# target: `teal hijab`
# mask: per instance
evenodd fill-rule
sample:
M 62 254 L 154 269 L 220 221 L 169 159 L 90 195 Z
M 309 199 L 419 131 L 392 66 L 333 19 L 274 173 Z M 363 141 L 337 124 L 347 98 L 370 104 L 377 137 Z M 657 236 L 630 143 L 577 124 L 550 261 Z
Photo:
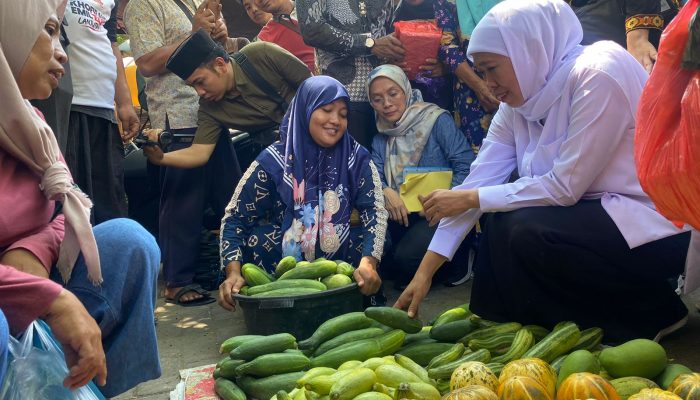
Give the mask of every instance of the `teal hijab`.
M 462 38 L 466 40 L 470 38 L 475 27 L 491 8 L 503 0 L 456 0 L 459 22 Z

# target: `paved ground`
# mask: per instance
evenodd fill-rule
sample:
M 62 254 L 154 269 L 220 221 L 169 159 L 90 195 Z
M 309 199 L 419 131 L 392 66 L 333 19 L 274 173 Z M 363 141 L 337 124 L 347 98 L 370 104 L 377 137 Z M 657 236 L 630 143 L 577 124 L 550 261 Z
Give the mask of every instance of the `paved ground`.
M 146 400 L 161 400 L 169 398 L 169 393 L 179 381 L 179 370 L 217 362 L 221 357 L 218 352 L 219 345 L 224 340 L 235 335 L 244 334 L 246 330 L 241 312 L 229 313 L 219 307 L 216 303 L 206 306 L 186 308 L 164 303 L 163 299 L 159 297 L 156 313 L 158 320 L 157 328 L 163 373 L 160 379 L 144 383 L 117 398 L 121 400 L 133 399 Z M 694 296 L 684 299 L 691 310 L 688 326 L 666 338 L 662 343 L 671 357 L 677 362 L 684 364 L 696 371 L 700 371 L 700 314 L 694 306 L 700 302 L 700 293 L 695 293 Z M 455 288 L 448 288 L 438 285 L 434 287 L 421 308 L 421 315 L 427 319 L 448 306 L 461 304 L 467 301 L 472 285 L 468 283 Z M 399 292 L 389 289 L 387 294 L 390 305 L 397 299 Z

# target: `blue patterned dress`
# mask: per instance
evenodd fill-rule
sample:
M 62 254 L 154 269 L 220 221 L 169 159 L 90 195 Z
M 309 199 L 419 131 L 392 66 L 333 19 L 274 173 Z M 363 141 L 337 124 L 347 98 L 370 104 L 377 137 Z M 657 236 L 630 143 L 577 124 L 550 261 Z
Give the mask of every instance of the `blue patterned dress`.
M 454 77 L 454 111 L 455 119 L 460 129 L 467 138 L 474 152 L 477 153 L 488 130 L 493 114 L 487 112 L 480 106 L 479 101 L 474 91 Z M 469 62 L 466 56 L 468 41 L 461 39 L 457 10 L 454 0 L 435 0 L 434 6 L 437 23 L 443 30 L 443 38 L 438 57 L 444 64 L 448 66 L 453 75 L 457 67 L 464 62 Z

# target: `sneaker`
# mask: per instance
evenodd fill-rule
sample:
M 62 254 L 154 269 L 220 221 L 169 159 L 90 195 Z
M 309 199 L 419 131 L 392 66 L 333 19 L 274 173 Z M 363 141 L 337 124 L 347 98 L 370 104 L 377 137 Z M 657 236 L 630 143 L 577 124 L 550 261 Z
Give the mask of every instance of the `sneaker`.
M 473 277 L 473 268 L 474 262 L 476 258 L 476 249 L 470 249 L 468 257 L 467 268 L 466 272 L 462 271 L 447 279 L 443 284 L 448 287 L 453 287 L 458 286 L 467 282 Z
M 688 321 L 688 314 L 682 318 L 682 319 L 667 327 L 659 331 L 653 340 L 656 342 L 660 342 L 663 338 L 680 329 L 686 325 Z

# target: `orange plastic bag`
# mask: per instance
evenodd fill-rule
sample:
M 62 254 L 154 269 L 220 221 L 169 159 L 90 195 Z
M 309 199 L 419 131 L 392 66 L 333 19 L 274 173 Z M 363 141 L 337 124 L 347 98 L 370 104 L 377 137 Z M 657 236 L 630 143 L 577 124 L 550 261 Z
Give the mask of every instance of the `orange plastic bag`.
M 689 24 L 698 7 L 700 0 L 690 0 L 666 29 L 662 35 L 657 62 L 645 87 L 638 107 L 634 154 L 639 179 L 643 189 L 652 199 L 660 213 L 680 226 L 685 222 L 700 230 L 700 71 L 682 69 L 681 64 L 686 43 L 689 36 Z
M 415 80 L 420 71 L 419 67 L 425 64 L 426 58 L 437 58 L 437 56 L 442 36 L 442 29 L 438 27 L 435 20 L 414 20 L 410 21 L 401 21 L 394 23 L 395 33 L 397 37 L 402 43 L 405 50 L 404 62 L 406 63 L 407 73 L 409 80 Z

